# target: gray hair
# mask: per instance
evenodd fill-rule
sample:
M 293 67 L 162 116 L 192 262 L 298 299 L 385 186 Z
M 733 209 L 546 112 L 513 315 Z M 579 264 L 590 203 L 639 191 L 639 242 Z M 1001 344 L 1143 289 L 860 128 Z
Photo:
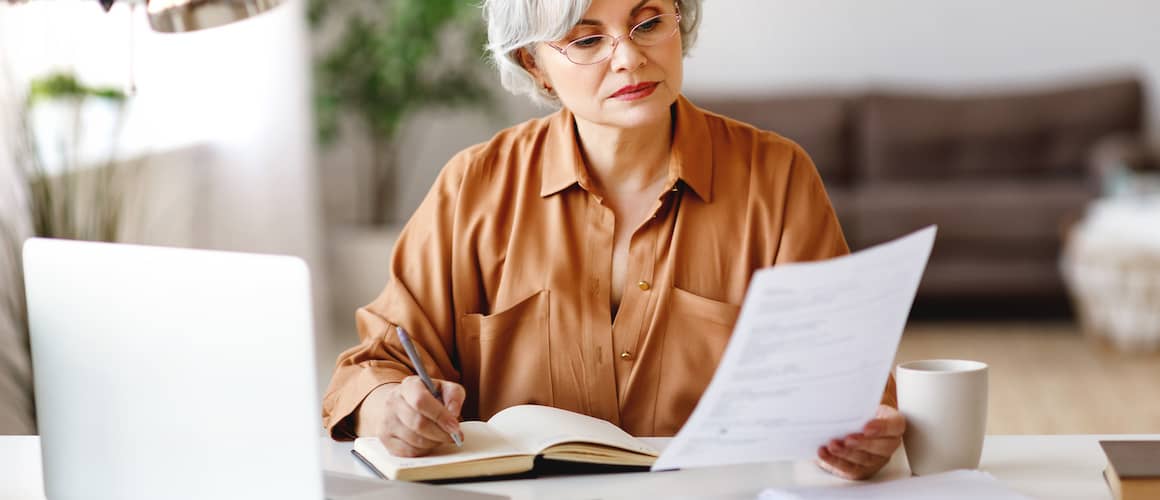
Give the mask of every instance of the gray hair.
M 487 50 L 493 63 L 499 71 L 501 83 L 505 89 L 516 95 L 528 95 L 538 104 L 549 106 L 559 106 L 559 100 L 540 86 L 532 75 L 520 64 L 518 51 L 536 43 L 558 40 L 567 34 L 581 20 L 583 13 L 590 7 L 591 0 L 483 0 L 483 14 L 487 24 L 488 38 Z M 699 25 L 702 0 L 675 0 L 679 7 L 682 18 L 680 25 L 683 52 L 686 56 L 695 41 Z

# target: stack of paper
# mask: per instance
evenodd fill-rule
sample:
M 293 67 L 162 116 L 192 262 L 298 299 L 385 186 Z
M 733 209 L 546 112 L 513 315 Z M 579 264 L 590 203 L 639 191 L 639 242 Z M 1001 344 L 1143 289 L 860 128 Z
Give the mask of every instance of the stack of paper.
M 988 473 L 972 470 L 959 470 L 939 474 L 878 483 L 854 483 L 846 486 L 785 489 L 781 490 L 769 489 L 760 493 L 759 500 L 923 500 L 929 499 L 952 500 L 1029 500 L 1028 497 L 1010 490 Z

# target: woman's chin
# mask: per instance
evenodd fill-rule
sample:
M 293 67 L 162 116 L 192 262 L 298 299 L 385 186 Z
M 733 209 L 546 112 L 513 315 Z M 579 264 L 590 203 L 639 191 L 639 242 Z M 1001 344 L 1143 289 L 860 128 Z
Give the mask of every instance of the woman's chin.
M 638 128 L 667 123 L 671 117 L 670 106 L 676 99 L 666 99 L 660 96 L 651 96 L 646 100 L 628 102 L 612 102 L 605 109 L 605 123 L 611 125 L 623 128 Z

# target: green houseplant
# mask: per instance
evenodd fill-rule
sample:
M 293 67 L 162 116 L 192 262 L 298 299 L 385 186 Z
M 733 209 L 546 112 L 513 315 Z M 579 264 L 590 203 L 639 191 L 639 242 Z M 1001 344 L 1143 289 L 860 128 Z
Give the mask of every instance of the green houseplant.
M 25 126 L 31 146 L 25 156 L 27 186 L 30 194 L 28 208 L 35 236 L 98 241 L 115 241 L 124 222 L 125 183 L 122 177 L 124 170 L 118 167 L 115 149 L 98 165 L 83 165 L 77 153 L 86 127 L 82 122 L 86 103 L 96 100 L 112 106 L 115 117 L 112 131 L 95 131 L 108 133 L 114 146 L 121 131 L 127 97 L 121 90 L 107 87 L 92 87 L 84 85 L 71 73 L 55 73 L 31 81 L 26 108 L 29 113 L 50 102 L 61 105 L 70 114 L 71 138 L 53 146 L 63 149 L 58 152 L 61 164 L 53 171 L 47 168 L 43 159 L 44 153 L 31 135 L 34 131 L 31 123 Z M 31 114 L 25 114 L 24 121 L 32 120 Z
M 108 133 L 114 145 L 119 136 L 127 97 L 117 89 L 85 86 L 71 73 L 61 72 L 33 80 L 23 98 L 16 99 L 17 109 L 0 128 L 8 131 L 6 141 L 10 157 L 6 163 L 12 171 L 4 173 L 5 180 L 14 179 L 12 196 L 0 216 L 0 273 L 5 284 L 0 303 L 0 342 L 5 356 L 0 356 L 0 371 L 6 379 L 0 390 L 0 422 L 0 434 L 35 432 L 30 368 L 27 314 L 24 296 L 21 251 L 23 239 L 29 236 L 102 241 L 115 241 L 125 224 L 125 202 L 129 186 L 128 167 L 117 163 L 114 152 L 98 165 L 83 165 L 78 150 L 84 132 Z M 83 120 L 87 103 L 96 101 L 107 105 L 113 112 L 113 130 L 86 130 Z M 55 125 L 60 136 L 45 139 L 38 134 L 37 113 L 45 110 L 62 117 Z M 46 147 L 57 148 L 55 162 L 46 162 Z
M 399 132 L 408 117 L 419 110 L 431 107 L 474 106 L 493 111 L 491 95 L 481 73 L 485 32 L 477 6 L 469 0 L 373 0 L 369 1 L 311 0 L 309 7 L 309 22 L 316 32 L 324 34 L 341 27 L 339 36 L 324 47 L 315 62 L 315 108 L 321 145 L 329 145 L 337 137 L 339 118 L 345 114 L 353 115 L 371 143 L 371 156 L 358 175 L 363 191 L 358 196 L 357 222 L 378 226 L 390 222 L 390 205 L 397 187 Z

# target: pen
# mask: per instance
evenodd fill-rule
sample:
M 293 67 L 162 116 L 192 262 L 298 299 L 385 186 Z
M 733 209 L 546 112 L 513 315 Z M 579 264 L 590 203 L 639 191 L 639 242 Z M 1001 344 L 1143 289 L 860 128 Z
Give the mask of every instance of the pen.
M 406 332 L 401 326 L 396 326 L 396 331 L 400 341 L 419 377 L 436 400 L 442 401 L 441 391 L 434 383 L 427 373 L 422 363 L 418 353 Z M 456 433 L 448 433 L 458 447 L 462 447 L 462 440 Z

